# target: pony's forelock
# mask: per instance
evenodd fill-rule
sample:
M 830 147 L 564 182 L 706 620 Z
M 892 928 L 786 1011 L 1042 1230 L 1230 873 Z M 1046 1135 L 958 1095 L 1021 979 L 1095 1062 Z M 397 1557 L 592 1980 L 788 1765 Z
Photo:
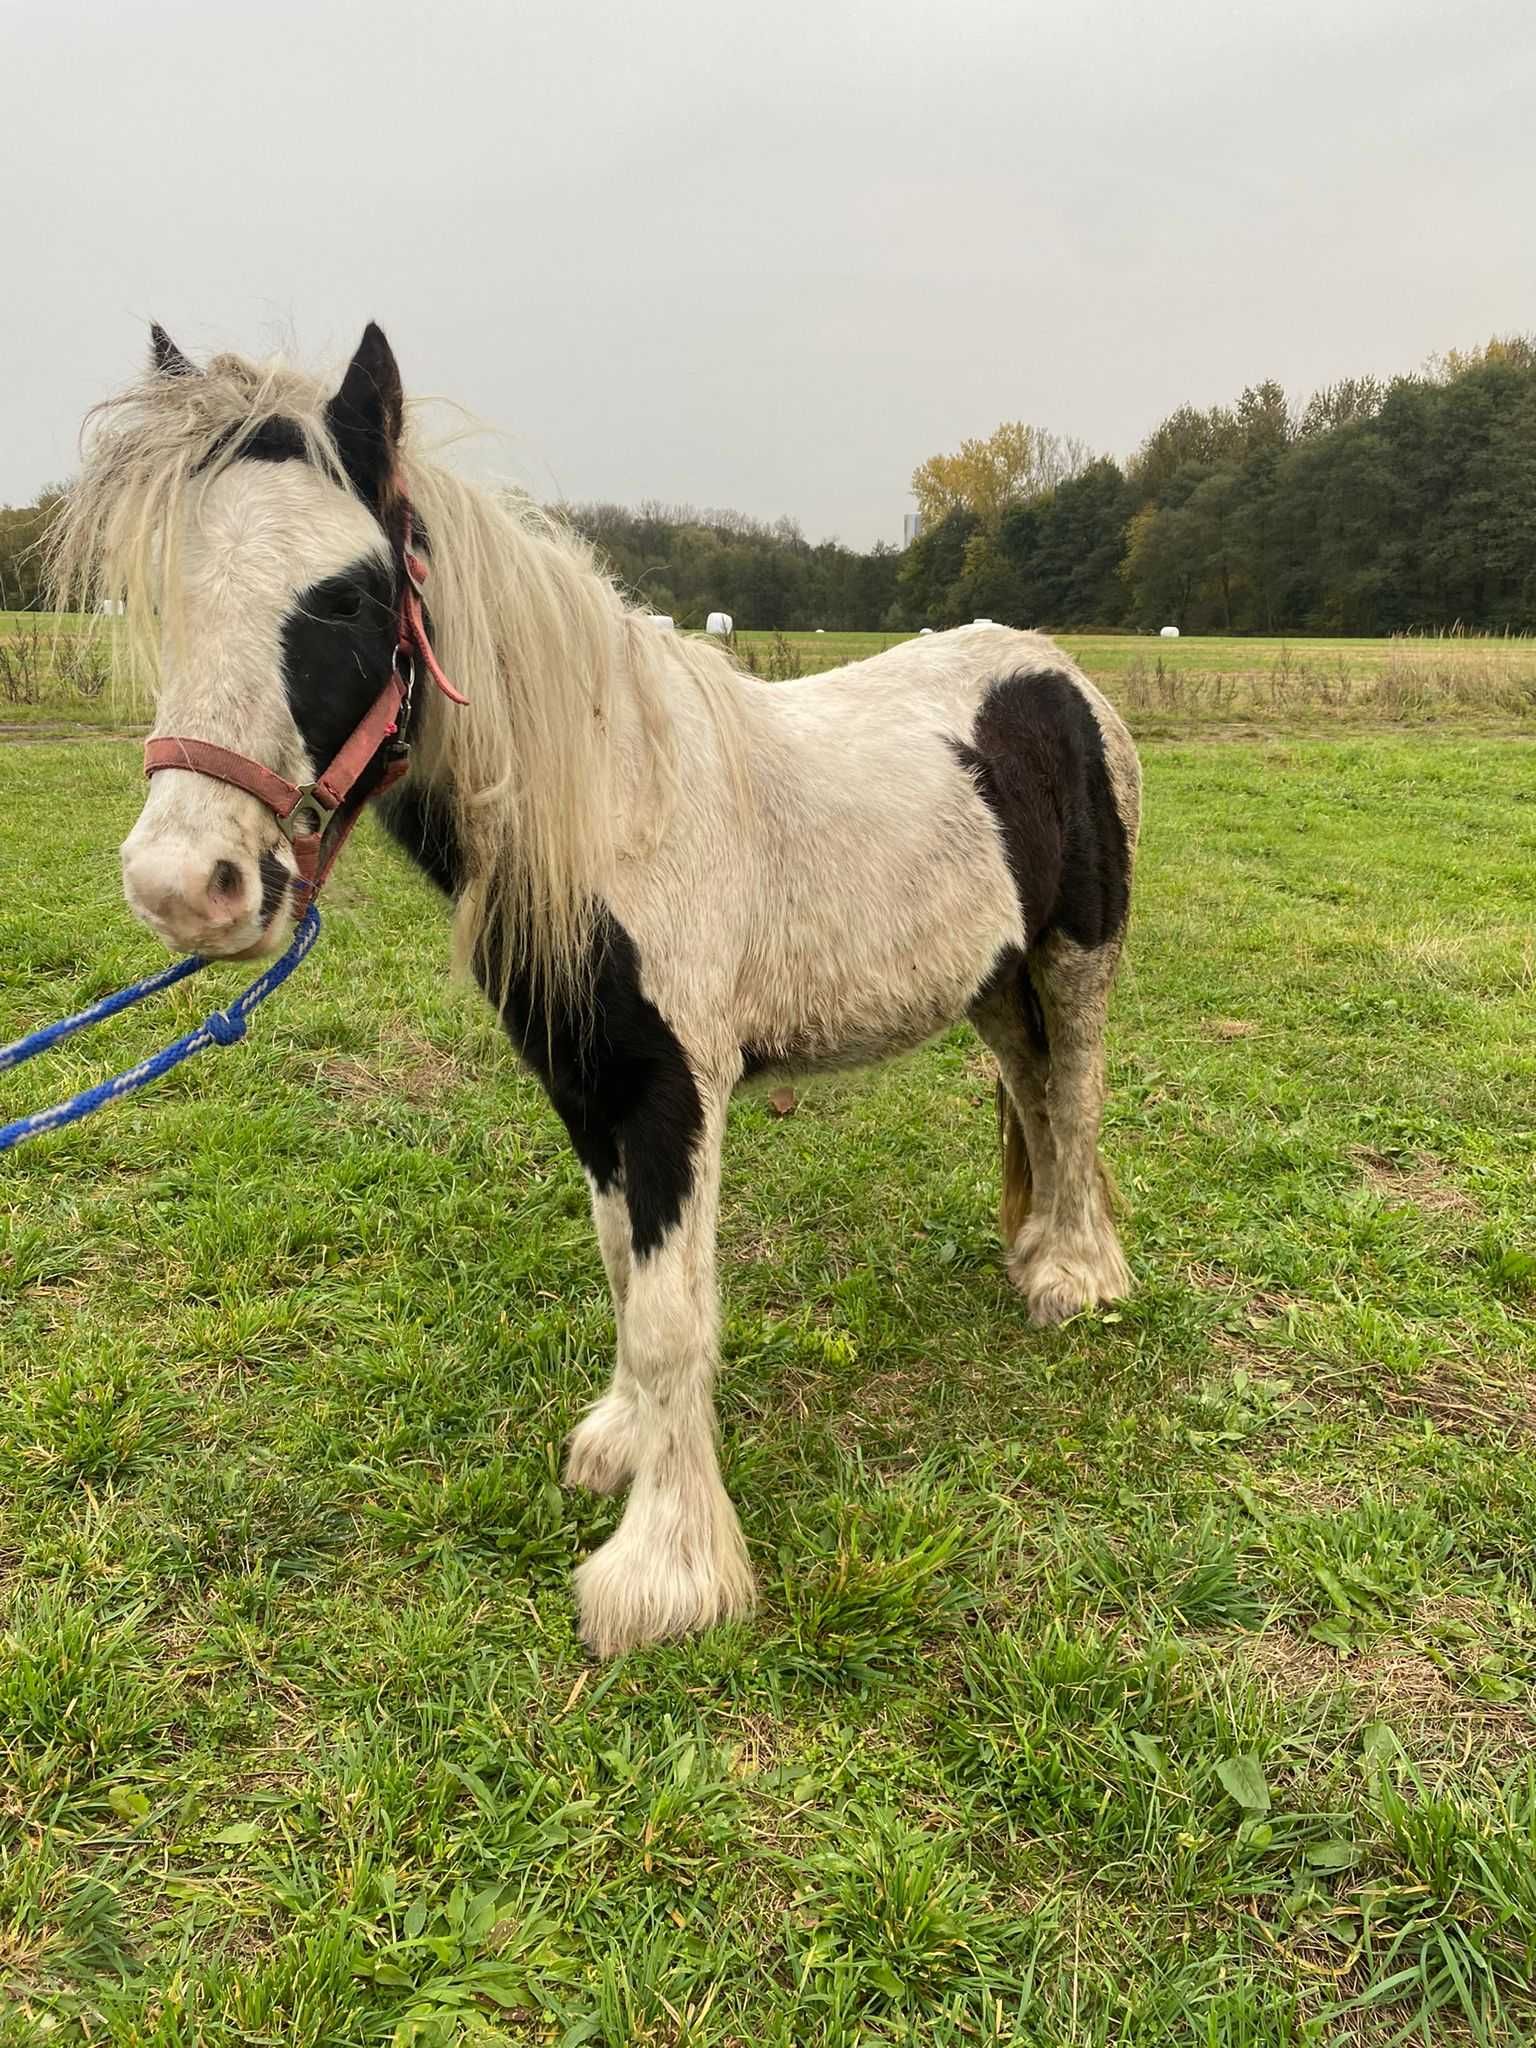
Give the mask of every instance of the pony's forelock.
M 301 435 L 306 458 L 345 488 L 345 481 L 324 415 L 328 392 L 322 381 L 276 358 L 260 363 L 226 353 L 195 374 L 168 375 L 155 369 L 91 410 L 82 433 L 82 468 L 66 493 L 47 539 L 48 568 L 55 602 L 61 611 L 94 611 L 104 602 L 123 606 L 126 629 L 114 636 L 118 683 L 136 703 L 154 692 L 164 645 L 179 649 L 185 638 L 179 558 L 195 496 L 239 455 L 243 443 L 270 421 L 290 421 Z

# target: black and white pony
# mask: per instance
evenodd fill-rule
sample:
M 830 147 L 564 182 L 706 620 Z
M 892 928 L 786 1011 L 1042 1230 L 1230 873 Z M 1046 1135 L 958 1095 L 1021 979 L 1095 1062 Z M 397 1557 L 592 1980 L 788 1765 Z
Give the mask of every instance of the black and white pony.
M 239 750 L 294 783 L 312 781 L 377 695 L 394 653 L 406 501 L 415 511 L 434 641 L 467 706 L 417 694 L 410 773 L 378 803 L 384 824 L 455 906 L 458 948 L 562 1117 L 586 1176 L 618 1325 L 614 1378 L 570 1438 L 568 1482 L 630 1495 L 618 1530 L 577 1571 L 582 1630 L 598 1654 L 705 1626 L 750 1607 L 754 1583 L 736 1514 L 719 1477 L 712 1389 L 718 1357 L 715 1238 L 722 1141 L 731 1094 L 746 1077 L 876 1059 L 968 1017 L 997 1057 L 1007 1267 L 1041 1325 L 1118 1296 L 1129 1286 L 1098 1154 L 1106 1007 L 1126 925 L 1141 792 L 1137 755 L 1117 714 L 1057 647 L 1034 635 L 982 626 L 912 640 L 867 661 L 796 683 L 760 684 L 712 644 L 661 631 L 620 597 L 583 542 L 530 506 L 471 488 L 414 446 L 390 345 L 371 325 L 336 392 L 287 366 L 221 355 L 199 371 L 157 329 L 151 373 L 99 410 L 53 543 L 64 601 L 120 596 L 157 667 L 157 730 Z M 293 919 L 292 851 L 256 797 L 188 769 L 158 773 L 121 855 L 128 904 L 170 947 L 241 958 L 278 950 Z

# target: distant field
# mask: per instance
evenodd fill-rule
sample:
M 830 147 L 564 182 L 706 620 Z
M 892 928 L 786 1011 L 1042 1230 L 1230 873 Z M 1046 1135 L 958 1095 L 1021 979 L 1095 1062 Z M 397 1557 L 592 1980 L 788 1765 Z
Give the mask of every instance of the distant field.
M 1188 722 L 1356 718 L 1372 722 L 1475 722 L 1481 719 L 1536 719 L 1536 639 L 1528 637 L 1404 636 L 1388 639 L 1270 639 L 1187 636 L 1170 642 L 1148 636 L 1062 633 L 1058 641 L 1142 729 L 1162 728 Z M 812 674 L 867 657 L 912 636 L 892 633 L 742 633 L 736 639 L 743 658 L 765 675 Z
M 0 612 L 0 735 L 15 727 L 46 727 L 56 724 L 118 725 L 125 717 L 125 705 L 115 702 L 110 680 L 113 626 L 74 615 Z M 92 633 L 82 630 L 92 622 L 99 628 Z
M 1230 724 L 1378 723 L 1471 725 L 1536 721 L 1536 639 L 1532 637 L 1404 636 L 1388 639 L 1270 639 L 1187 636 L 1173 642 L 1136 634 L 1063 634 L 1058 639 L 1144 734 Z M 83 619 L 0 612 L 0 731 L 80 725 L 102 728 L 130 727 L 141 714 L 114 691 L 108 679 L 112 626 L 83 634 Z M 737 652 L 747 665 L 769 679 L 819 672 L 868 657 L 913 636 L 895 633 L 743 632 L 737 635 Z

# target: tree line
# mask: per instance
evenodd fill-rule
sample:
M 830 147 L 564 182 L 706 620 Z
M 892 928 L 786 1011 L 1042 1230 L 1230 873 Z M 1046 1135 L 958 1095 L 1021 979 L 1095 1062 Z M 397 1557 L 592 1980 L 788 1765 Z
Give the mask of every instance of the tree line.
M 810 544 L 790 518 L 767 524 L 736 513 L 648 503 L 632 510 L 609 504 L 576 504 L 560 508 L 568 522 L 593 542 L 623 588 L 654 611 L 673 615 L 680 628 L 702 627 L 709 612 L 723 609 L 742 628 L 874 630 L 901 624 L 898 578 L 903 559 L 900 549 L 884 544 L 862 553 L 833 540 Z
M 928 498 L 925 530 L 902 559 L 899 599 L 910 618 L 939 627 L 983 615 L 1022 625 L 1151 629 L 1167 624 L 1199 632 L 1370 635 L 1416 629 L 1536 630 L 1536 338 L 1516 337 L 1441 359 L 1416 376 L 1342 380 L 1294 409 L 1273 380 L 1248 387 L 1231 407 L 1180 408 L 1159 424 L 1129 461 L 1073 459 L 1068 473 L 1038 488 L 1027 475 L 999 499 L 997 472 L 1021 440 L 1017 422 L 969 448 L 976 474 L 972 488 Z M 912 479 L 921 504 L 930 475 L 926 465 Z
M 20 507 L 0 506 L 0 610 L 30 611 L 49 608 L 50 599 L 45 584 L 40 545 L 61 492 L 57 487 L 49 487 L 30 505 Z
M 1415 629 L 1536 630 L 1536 338 L 1517 337 L 1440 359 L 1416 375 L 1342 380 L 1294 408 L 1273 380 L 1249 386 L 1231 406 L 1181 407 L 1161 422 L 1125 464 L 1019 421 L 919 465 L 912 479 L 924 530 L 907 550 L 809 542 L 794 522 L 650 503 L 631 509 L 599 503 L 561 507 L 637 600 L 691 628 L 724 609 L 744 628 L 902 630 L 957 624 L 978 616 L 1034 627 L 1365 635 Z M 0 610 L 47 607 L 38 546 L 58 490 L 23 508 L 0 508 Z

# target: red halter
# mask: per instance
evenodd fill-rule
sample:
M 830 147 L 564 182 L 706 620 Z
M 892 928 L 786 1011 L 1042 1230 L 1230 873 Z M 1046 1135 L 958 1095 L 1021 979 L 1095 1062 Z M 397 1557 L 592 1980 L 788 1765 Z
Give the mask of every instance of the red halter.
M 418 659 L 440 691 L 457 705 L 468 701 L 446 678 L 429 643 L 420 602 L 427 566 L 412 550 L 413 520 L 408 501 L 404 509 L 401 586 L 397 614 L 397 638 L 388 681 L 371 707 L 312 785 L 292 783 L 249 756 L 198 739 L 156 738 L 145 743 L 145 777 L 166 769 L 183 769 L 210 777 L 249 793 L 271 812 L 292 847 L 298 871 L 297 889 L 310 901 L 326 880 L 368 797 L 381 794 L 399 780 L 409 766 L 409 744 L 403 735 L 409 723 Z M 356 794 L 358 784 L 382 752 L 383 770 L 361 797 Z

